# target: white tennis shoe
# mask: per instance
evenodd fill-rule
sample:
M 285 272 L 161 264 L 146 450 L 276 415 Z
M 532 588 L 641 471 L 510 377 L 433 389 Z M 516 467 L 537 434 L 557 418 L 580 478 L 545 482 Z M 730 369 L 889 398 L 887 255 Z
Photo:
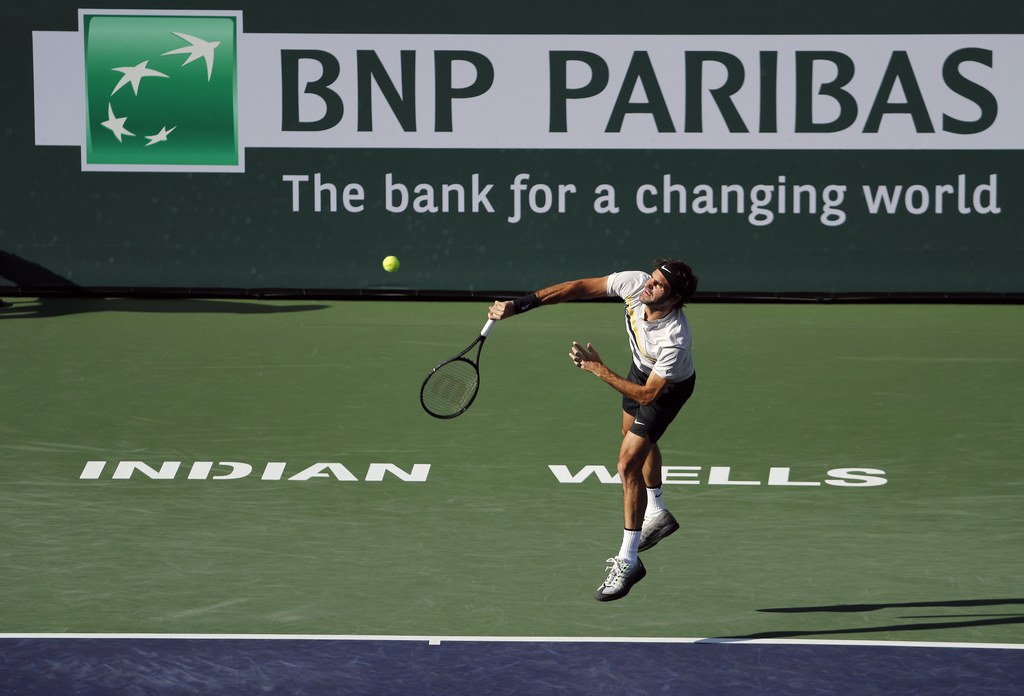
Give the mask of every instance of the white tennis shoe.
M 611 564 L 606 570 L 610 571 L 605 581 L 596 591 L 595 598 L 599 601 L 611 601 L 626 596 L 632 586 L 641 580 L 646 574 L 646 570 L 639 558 L 635 564 L 630 563 L 619 557 L 607 558 L 607 562 Z
M 644 519 L 639 543 L 638 551 L 644 551 L 654 546 L 661 540 L 678 530 L 680 525 L 671 513 L 667 510 L 661 510 L 653 515 Z

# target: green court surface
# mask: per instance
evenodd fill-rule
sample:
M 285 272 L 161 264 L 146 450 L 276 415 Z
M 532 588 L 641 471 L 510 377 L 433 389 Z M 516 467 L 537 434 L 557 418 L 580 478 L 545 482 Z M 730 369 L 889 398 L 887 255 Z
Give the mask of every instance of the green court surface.
M 592 341 L 612 368 L 624 374 L 629 358 L 619 305 L 599 302 L 546 308 L 496 325 L 482 352 L 482 392 L 468 413 L 452 421 L 433 420 L 419 408 L 418 387 L 431 366 L 469 344 L 484 322 L 487 303 L 15 298 L 0 314 L 0 351 L 4 365 L 0 436 L 0 633 L 294 634 L 391 636 L 746 637 L 1024 644 L 1024 487 L 1020 468 L 1024 442 L 1024 308 L 1018 306 L 693 304 L 688 311 L 695 334 L 697 392 L 661 443 L 670 480 L 664 497 L 683 529 L 643 555 L 649 574 L 623 601 L 599 604 L 591 597 L 621 539 L 620 489 L 584 467 L 614 474 L 621 413 L 617 394 L 574 366 L 567 356 L 571 340 Z

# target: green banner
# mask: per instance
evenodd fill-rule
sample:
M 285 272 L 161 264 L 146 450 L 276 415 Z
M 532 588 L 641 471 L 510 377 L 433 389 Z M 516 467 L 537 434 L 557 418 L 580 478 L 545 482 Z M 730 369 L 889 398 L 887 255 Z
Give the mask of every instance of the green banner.
M 177 2 L 158 10 L 135 6 L 95 9 L 61 1 L 0 9 L 7 124 L 0 137 L 4 162 L 13 173 L 0 214 L 0 287 L 20 292 L 89 289 L 485 294 L 528 290 L 564 279 L 648 266 L 656 256 L 678 256 L 696 267 L 704 294 L 1019 296 L 1024 290 L 1019 264 L 1024 252 L 1021 71 L 1024 67 L 1024 18 L 997 2 L 924 15 L 882 4 L 823 13 L 807 2 L 768 9 L 761 3 L 743 2 L 730 11 L 685 3 L 653 3 L 623 19 L 617 3 L 597 3 L 584 17 L 558 7 L 526 19 L 511 4 L 482 19 L 455 1 L 427 9 L 406 1 L 365 8 L 243 2 L 225 8 Z M 390 254 L 402 262 L 394 273 L 381 266 Z

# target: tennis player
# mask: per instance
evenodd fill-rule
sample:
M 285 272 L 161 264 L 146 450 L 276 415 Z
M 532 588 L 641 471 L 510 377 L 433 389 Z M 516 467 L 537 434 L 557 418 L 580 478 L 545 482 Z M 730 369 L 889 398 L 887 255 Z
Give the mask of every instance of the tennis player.
M 679 524 L 662 503 L 662 457 L 657 442 L 693 392 L 696 378 L 691 351 L 691 330 L 682 307 L 696 290 L 698 279 L 688 264 L 675 259 L 658 259 L 652 272 L 624 271 L 601 277 L 573 280 L 551 286 L 510 301 L 495 301 L 488 312 L 491 319 L 502 320 L 541 306 L 576 300 L 617 296 L 625 302 L 625 327 L 632 354 L 632 367 L 624 379 L 606 366 L 594 346 L 573 342 L 569 356 L 578 367 L 599 377 L 622 395 L 622 442 L 618 457 L 618 470 L 623 489 L 624 534 L 619 552 L 609 560 L 609 574 L 594 596 L 602 602 L 622 598 L 647 572 L 637 555 L 679 529 Z

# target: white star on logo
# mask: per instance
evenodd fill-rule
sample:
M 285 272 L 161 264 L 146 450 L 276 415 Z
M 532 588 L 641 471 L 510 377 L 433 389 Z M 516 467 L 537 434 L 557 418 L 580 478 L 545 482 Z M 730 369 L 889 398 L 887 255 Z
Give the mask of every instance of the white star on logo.
M 162 127 L 158 133 L 153 135 L 145 136 L 149 141 L 146 146 L 146 148 L 157 143 L 167 141 L 167 136 L 176 129 L 176 125 L 169 130 L 165 127 Z
M 111 130 L 120 143 L 123 135 L 134 136 L 135 134 L 127 130 L 124 125 L 128 117 L 115 117 L 111 104 L 108 103 L 108 119 L 100 124 Z
M 133 67 L 120 67 L 114 68 L 111 70 L 122 72 L 123 76 L 117 84 L 111 94 L 112 95 L 126 84 L 131 83 L 136 95 L 138 94 L 140 83 L 143 77 L 151 76 L 170 77 L 166 74 L 148 68 L 148 59 Z
M 176 32 L 171 32 L 175 35 L 189 43 L 191 45 L 182 47 L 163 53 L 162 55 L 182 54 L 189 53 L 189 57 L 184 61 L 183 66 L 188 64 L 200 58 L 205 59 L 208 75 L 208 82 L 212 77 L 212 73 L 214 58 L 214 49 L 220 45 L 219 41 L 210 42 L 187 34 Z

